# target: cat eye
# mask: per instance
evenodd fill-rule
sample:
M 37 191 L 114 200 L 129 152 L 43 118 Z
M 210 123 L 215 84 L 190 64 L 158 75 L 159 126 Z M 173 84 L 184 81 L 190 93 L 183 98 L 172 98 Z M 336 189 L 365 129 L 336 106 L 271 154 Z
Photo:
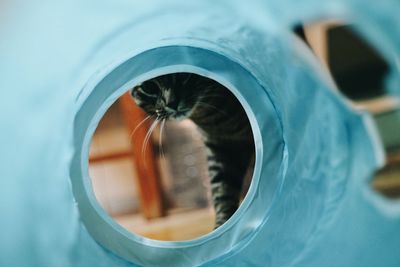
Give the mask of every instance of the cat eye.
M 143 84 L 139 87 L 141 90 L 141 92 L 148 96 L 153 96 L 151 97 L 158 96 L 160 92 L 159 86 L 156 83 L 152 82 L 148 82 Z

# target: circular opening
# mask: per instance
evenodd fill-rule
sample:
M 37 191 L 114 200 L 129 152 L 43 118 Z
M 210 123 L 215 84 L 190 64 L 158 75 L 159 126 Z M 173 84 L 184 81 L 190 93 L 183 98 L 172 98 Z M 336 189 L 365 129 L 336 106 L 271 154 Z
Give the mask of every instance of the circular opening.
M 275 108 L 267 92 L 253 75 L 239 64 L 224 56 L 209 50 L 187 46 L 168 46 L 152 49 L 123 59 L 98 72 L 84 87 L 77 100 L 78 111 L 75 119 L 74 132 L 74 141 L 75 151 L 71 165 L 70 172 L 74 195 L 78 205 L 82 221 L 90 234 L 97 242 L 117 255 L 133 263 L 146 266 L 150 261 L 154 265 L 164 265 L 167 259 L 173 259 L 174 264 L 184 266 L 193 265 L 193 261 L 200 265 L 210 261 L 227 257 L 247 244 L 265 222 L 272 210 L 271 208 L 279 197 L 287 166 L 287 148 L 283 140 L 282 127 Z M 174 242 L 149 239 L 130 232 L 115 221 L 99 204 L 92 186 L 93 182 L 89 174 L 89 151 L 95 131 L 106 112 L 116 102 L 119 97 L 144 81 L 161 75 L 176 72 L 189 72 L 208 77 L 230 89 L 244 108 L 251 124 L 255 146 L 255 155 L 254 172 L 249 189 L 239 208 L 227 222 L 207 235 L 187 241 Z M 128 93 L 126 98 L 132 101 Z
M 236 211 L 246 195 L 252 179 L 255 160 L 255 150 L 253 134 L 248 116 L 236 96 L 226 87 L 214 80 L 194 73 L 180 72 L 153 77 L 134 85 L 131 89 L 117 99 L 103 116 L 93 136 L 89 158 L 89 171 L 95 196 L 100 205 L 117 223 L 130 232 L 152 239 L 176 241 L 193 239 L 208 233 L 225 223 Z

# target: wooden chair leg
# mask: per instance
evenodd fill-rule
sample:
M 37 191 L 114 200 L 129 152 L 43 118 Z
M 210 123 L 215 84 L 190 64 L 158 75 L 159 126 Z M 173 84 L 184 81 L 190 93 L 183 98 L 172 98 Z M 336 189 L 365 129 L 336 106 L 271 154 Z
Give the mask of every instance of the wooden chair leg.
M 153 144 L 151 138 L 150 139 L 147 145 L 146 153 L 142 153 L 142 146 L 144 145 L 145 137 L 150 125 L 150 121 L 141 122 L 146 118 L 146 114 L 135 104 L 129 93 L 125 93 L 120 99 L 119 101 L 127 130 L 131 134 L 135 129 L 135 134 L 131 138 L 132 160 L 135 166 L 137 173 L 137 182 L 139 189 L 141 208 L 144 215 L 147 219 L 161 217 L 165 215 L 165 208 L 163 204 L 163 198 L 160 177 L 155 156 Z M 143 124 L 136 129 L 136 127 L 141 123 Z

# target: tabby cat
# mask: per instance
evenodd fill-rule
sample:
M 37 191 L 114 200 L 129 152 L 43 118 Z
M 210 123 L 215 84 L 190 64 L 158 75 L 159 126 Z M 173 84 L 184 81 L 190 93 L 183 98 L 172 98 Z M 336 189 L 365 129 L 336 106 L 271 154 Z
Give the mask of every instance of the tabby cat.
M 177 120 L 190 119 L 197 125 L 202 135 L 207 152 L 208 167 L 211 185 L 211 193 L 216 214 L 215 228 L 219 227 L 235 212 L 239 205 L 244 177 L 254 155 L 254 142 L 249 120 L 242 106 L 235 96 L 227 88 L 213 80 L 193 73 L 173 73 L 154 78 L 146 81 L 132 89 L 131 93 L 136 104 L 157 122 L 165 123 L 166 120 Z

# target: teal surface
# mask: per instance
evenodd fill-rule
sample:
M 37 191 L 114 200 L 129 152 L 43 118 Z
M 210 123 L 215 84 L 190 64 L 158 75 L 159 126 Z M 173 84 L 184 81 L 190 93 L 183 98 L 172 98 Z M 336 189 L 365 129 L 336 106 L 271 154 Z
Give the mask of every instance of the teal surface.
M 342 96 L 333 90 L 335 86 L 305 45 L 289 32 L 298 22 L 309 22 L 324 18 L 346 19 L 383 54 L 392 70 L 387 80 L 387 90 L 399 94 L 400 18 L 400 4 L 397 0 L 373 1 L 291 1 L 287 0 L 243 1 L 126 1 L 87 1 L 14 0 L 0 19 L 0 123 L 1 127 L 0 182 L 0 266 L 303 266 L 400 267 L 400 203 L 383 198 L 370 188 L 370 179 L 383 162 L 383 150 L 369 114 L 353 111 Z M 98 121 L 115 99 L 135 83 L 157 75 L 175 71 L 188 71 L 208 76 L 222 83 L 232 90 L 243 104 L 251 121 L 257 146 L 255 172 L 249 194 L 236 214 L 218 230 L 196 240 L 180 242 L 166 242 L 151 240 L 131 234 L 114 223 L 95 201 L 87 171 L 88 144 Z

